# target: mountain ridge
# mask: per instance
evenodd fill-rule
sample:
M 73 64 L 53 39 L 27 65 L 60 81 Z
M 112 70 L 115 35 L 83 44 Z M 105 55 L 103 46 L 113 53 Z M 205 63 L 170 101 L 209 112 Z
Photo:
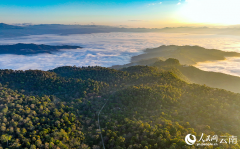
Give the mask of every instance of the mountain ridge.
M 32 44 L 19 43 L 18 44 L 10 45 L 0 45 L 0 54 L 8 54 L 25 55 L 29 55 L 35 54 L 46 53 L 51 54 L 53 52 L 57 52 L 61 50 L 62 49 L 74 49 L 83 48 L 79 46 L 68 46 L 70 45 L 55 46 L 40 44 L 41 45 L 30 43 Z

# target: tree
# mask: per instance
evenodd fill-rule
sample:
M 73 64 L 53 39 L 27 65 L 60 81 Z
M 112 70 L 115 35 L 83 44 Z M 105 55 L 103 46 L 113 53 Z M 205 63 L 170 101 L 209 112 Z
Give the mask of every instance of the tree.
M 5 134 L 7 135 L 2 135 L 1 137 L 1 141 L 6 142 L 7 142 L 7 147 L 8 145 L 8 141 L 10 141 L 12 137 L 13 136 L 9 135 Z
M 8 107 L 6 107 L 2 109 L 2 111 L 5 115 L 8 111 Z
M 165 63 L 173 65 L 180 65 L 180 64 L 179 60 L 172 58 L 168 58 L 165 62 Z
M 16 139 L 12 146 L 13 147 L 18 148 L 22 145 L 19 143 L 19 139 Z
M 37 139 L 35 143 L 39 148 L 41 146 L 42 142 L 39 138 L 38 141 Z
M 36 146 L 35 145 L 31 145 L 30 148 L 31 149 L 36 149 Z

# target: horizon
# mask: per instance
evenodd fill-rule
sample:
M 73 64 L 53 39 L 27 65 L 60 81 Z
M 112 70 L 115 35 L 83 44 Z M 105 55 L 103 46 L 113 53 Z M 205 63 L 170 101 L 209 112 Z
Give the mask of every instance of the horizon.
M 10 25 L 15 26 L 25 27 L 29 26 L 46 25 L 55 25 L 72 26 L 81 26 L 94 27 L 92 26 L 99 27 L 110 27 L 121 28 L 138 29 L 156 29 L 175 28 L 196 28 L 194 29 L 202 28 L 217 29 L 236 28 L 240 28 L 240 24 L 230 25 L 205 25 L 201 24 L 195 25 L 196 24 L 192 25 L 192 24 L 181 26 L 165 26 L 157 28 L 151 27 L 138 27 L 122 26 L 123 25 L 118 26 L 110 25 L 92 24 L 71 24 L 49 23 L 41 23 L 37 24 L 31 23 L 10 23 L 0 22 L 0 24 Z
M 240 25 L 240 20 L 228 16 L 233 16 L 240 12 L 236 6 L 240 3 L 236 0 L 222 1 L 220 2 L 216 0 L 201 0 L 203 1 L 195 0 L 154 0 L 148 1 L 144 0 L 136 1 L 138 0 L 124 1 L 117 0 L 105 1 L 100 2 L 96 0 L 87 1 L 79 0 L 69 0 L 51 1 L 51 2 L 44 0 L 40 2 L 34 2 L 27 0 L 20 1 L 14 0 L 12 1 L 4 1 L 0 2 L 1 16 L 1 21 L 7 24 L 21 23 L 40 24 L 68 24 L 75 25 L 79 24 L 84 25 L 92 25 L 117 26 L 122 26 L 130 28 L 158 28 L 184 26 L 225 26 Z

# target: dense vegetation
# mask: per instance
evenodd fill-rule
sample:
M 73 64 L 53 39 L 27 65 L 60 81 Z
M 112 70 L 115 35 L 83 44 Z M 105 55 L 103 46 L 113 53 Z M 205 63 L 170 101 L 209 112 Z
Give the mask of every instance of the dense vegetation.
M 180 66 L 179 62 L 175 59 L 169 59 L 166 61 L 160 61 L 154 64 L 154 67 L 146 66 L 132 66 L 121 70 L 117 70 L 101 67 L 61 67 L 48 71 L 31 70 L 25 71 L 0 70 L 0 128 L 1 148 L 60 148 L 101 149 L 102 145 L 100 133 L 102 132 L 105 147 L 109 149 L 127 149 L 194 148 L 198 148 L 196 145 L 190 146 L 185 143 L 184 139 L 186 135 L 190 133 L 196 135 L 199 140 L 203 132 L 205 135 L 234 135 L 239 137 L 240 131 L 239 127 L 240 122 L 239 118 L 240 110 L 240 94 L 233 93 L 225 90 L 208 87 L 204 85 L 190 84 L 185 81 L 186 78 L 180 76 L 180 72 L 175 71 L 172 67 Z M 214 148 L 239 148 L 239 145 L 229 144 L 220 144 Z M 98 120 L 98 111 L 105 105 L 100 116 L 100 123 L 102 130 L 99 129 Z M 213 148 L 212 146 L 206 147 L 207 148 Z

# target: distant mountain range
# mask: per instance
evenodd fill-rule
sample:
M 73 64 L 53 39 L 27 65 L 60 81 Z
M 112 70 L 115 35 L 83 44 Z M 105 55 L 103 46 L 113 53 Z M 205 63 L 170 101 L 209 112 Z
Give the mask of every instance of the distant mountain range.
M 18 26 L 10 25 L 2 23 L 0 23 L 0 29 L 24 29 L 22 27 Z
M 237 27 L 225 28 L 219 28 L 197 27 L 176 27 L 154 28 L 129 28 L 112 26 L 92 25 L 72 25 L 54 24 L 50 24 L 28 25 L 30 24 L 20 26 L 14 25 L 9 25 L 4 23 L 0 23 L 0 38 L 12 37 L 21 36 L 33 35 L 52 34 L 66 35 L 73 34 L 84 34 L 99 33 L 120 32 L 154 32 L 175 33 L 184 33 L 205 34 L 210 34 L 231 35 L 240 35 L 240 30 L 238 26 Z
M 179 60 L 181 64 L 185 64 L 190 65 L 196 64 L 197 62 L 201 62 L 215 60 L 224 60 L 226 56 L 227 57 L 240 57 L 240 53 L 234 52 L 227 52 L 215 49 L 206 49 L 202 47 L 198 46 L 180 46 L 172 45 L 166 46 L 164 45 L 159 47 L 150 49 L 146 49 L 144 54 L 143 52 L 143 54 L 132 57 L 131 62 L 135 62 L 139 61 L 143 59 L 147 59 L 159 57 L 165 59 L 170 58 L 174 58 Z
M 25 55 L 34 54 L 47 53 L 51 54 L 52 52 L 56 52 L 62 49 L 74 49 L 81 48 L 83 47 L 75 46 L 64 45 L 60 46 L 53 46 L 41 44 L 42 45 L 33 44 L 29 44 L 17 43 L 19 44 L 9 45 L 0 45 L 0 54 L 8 54 Z

